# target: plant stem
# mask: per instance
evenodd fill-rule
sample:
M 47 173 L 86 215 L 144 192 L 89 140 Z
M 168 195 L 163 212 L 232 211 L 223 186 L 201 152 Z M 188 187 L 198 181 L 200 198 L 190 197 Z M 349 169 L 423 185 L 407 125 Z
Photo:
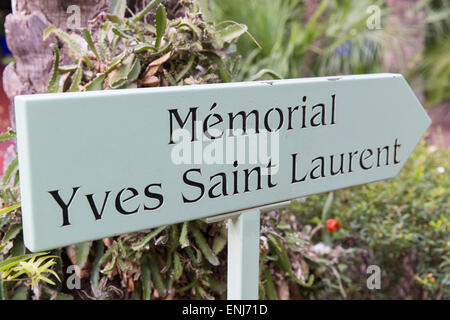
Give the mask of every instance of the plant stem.
M 141 11 L 135 15 L 129 20 L 134 23 L 140 20 L 154 7 L 163 1 L 165 0 L 153 0 Z

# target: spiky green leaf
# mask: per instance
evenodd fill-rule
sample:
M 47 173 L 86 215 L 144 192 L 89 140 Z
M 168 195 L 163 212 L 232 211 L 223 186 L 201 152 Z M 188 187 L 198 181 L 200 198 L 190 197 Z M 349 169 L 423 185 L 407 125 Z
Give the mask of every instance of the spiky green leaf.
M 133 250 L 138 250 L 144 247 L 147 243 L 161 232 L 166 228 L 166 226 L 162 226 L 155 229 L 151 232 L 138 244 L 132 247 Z
M 22 225 L 21 224 L 17 224 L 9 228 L 9 229 L 5 234 L 2 240 L 3 244 L 12 240 L 19 234 L 22 229 Z
M 153 8 L 157 5 L 164 1 L 165 0 L 152 0 L 144 9 L 135 15 L 129 20 L 134 23 L 144 18 L 145 15 Z
M 237 39 L 242 35 L 248 31 L 248 29 L 246 25 L 237 23 L 233 23 L 218 31 L 218 35 L 220 36 L 223 41 L 229 43 Z
M 17 204 L 1 209 L 0 212 L 0 216 L 6 214 L 15 210 L 21 207 L 21 204 Z
M 47 90 L 48 93 L 55 93 L 59 91 L 59 58 L 60 56 L 59 49 L 56 45 L 53 48 L 55 57 L 54 58 L 52 75 L 51 76 Z
M 90 91 L 103 90 L 104 88 L 104 84 L 107 74 L 105 73 L 101 73 L 103 74 L 100 74 L 86 86 L 86 91 Z
M 151 296 L 151 272 L 149 263 L 148 259 L 144 258 L 142 259 L 141 260 L 141 279 L 143 290 L 143 299 L 146 300 L 150 300 Z
M 155 48 L 159 49 L 161 42 L 162 39 L 165 33 L 167 24 L 167 16 L 165 7 L 163 5 L 159 5 L 156 11 L 155 19 L 156 31 Z
M 125 17 L 125 13 L 127 4 L 127 1 L 125 0 L 111 0 L 111 3 L 109 9 L 109 13 L 118 17 L 122 19 Z
M 83 36 L 86 41 L 87 42 L 89 47 L 94 54 L 100 62 L 101 59 L 97 50 L 96 46 L 93 41 L 90 33 L 85 27 L 82 31 Z
M 183 267 L 181 263 L 180 257 L 178 253 L 174 253 L 173 257 L 174 267 L 173 280 L 176 281 L 180 278 L 183 272 Z
M 166 291 L 159 267 L 158 265 L 155 257 L 149 257 L 149 263 L 151 272 L 152 280 L 153 278 L 153 283 L 155 286 L 160 296 L 161 296 L 165 295 Z
M 183 223 L 182 228 L 180 235 L 179 242 L 182 248 L 188 247 L 189 245 L 188 233 L 188 229 L 189 221 L 188 223 L 187 221 Z
M 4 185 L 8 185 L 14 173 L 18 168 L 18 158 L 16 157 L 8 166 L 4 174 L 3 181 L 2 181 Z
M 16 138 L 16 133 L 12 130 L 7 130 L 9 131 L 1 134 L 0 135 L 0 142 L 2 142 L 10 140 Z
M 204 254 L 206 258 L 212 265 L 217 266 L 220 264 L 219 260 L 215 254 L 209 246 L 205 238 L 200 230 L 195 225 L 191 225 L 191 230 L 198 246 L 203 254 Z
M 91 245 L 91 243 L 89 242 L 84 242 L 75 245 L 76 261 L 77 265 L 81 268 L 83 268 L 86 263 L 88 258 Z

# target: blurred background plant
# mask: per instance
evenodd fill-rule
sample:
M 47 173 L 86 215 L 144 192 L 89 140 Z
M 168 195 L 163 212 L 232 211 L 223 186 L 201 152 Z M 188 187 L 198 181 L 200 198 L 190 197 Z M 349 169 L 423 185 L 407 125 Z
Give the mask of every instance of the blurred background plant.
M 423 0 L 417 4 L 416 10 L 426 10 L 426 44 L 423 50 L 424 54 L 424 58 L 422 64 L 417 65 L 414 69 L 411 75 L 412 77 L 422 75 L 424 77 L 426 96 L 426 107 L 434 107 L 444 102 L 448 102 L 450 98 L 450 4 L 448 1 L 440 0 Z
M 450 149 L 427 145 L 423 140 L 397 178 L 386 182 L 379 182 L 334 192 L 334 197 L 328 215 L 339 221 L 341 228 L 332 234 L 332 246 L 340 246 L 351 251 L 339 264 L 340 271 L 347 282 L 346 290 L 348 298 L 359 299 L 450 299 L 450 243 L 449 239 L 450 223 L 450 181 L 449 177 L 450 163 Z M 293 203 L 289 211 L 296 216 L 299 224 L 306 225 L 320 225 L 323 206 L 329 196 L 322 194 L 308 197 L 306 200 Z M 370 264 L 381 267 L 381 290 L 369 290 L 365 284 L 369 275 L 365 272 Z M 334 298 L 337 294 L 327 288 L 327 292 Z
M 336 1 L 330 0 L 317 1 L 287 0 L 249 0 L 244 2 L 237 0 L 220 1 L 210 0 L 210 9 L 217 21 L 235 20 L 246 25 L 251 33 L 262 48 L 258 48 L 246 37 L 241 37 L 237 43 L 237 52 L 243 57 L 235 68 L 232 80 L 237 81 L 276 78 L 285 78 L 387 72 L 385 61 L 392 50 L 401 55 L 412 48 L 406 48 L 401 44 L 408 37 L 424 31 L 425 45 L 415 44 L 413 60 L 419 54 L 421 61 L 414 61 L 405 74 L 411 83 L 414 77 L 424 77 L 426 97 L 425 103 L 427 107 L 433 107 L 449 99 L 449 58 L 450 5 L 448 1 L 436 0 L 405 1 L 408 11 L 404 14 L 423 18 L 412 26 L 406 25 L 386 1 L 368 0 L 355 1 L 349 0 Z M 368 8 L 379 8 L 381 28 L 369 29 L 371 15 L 376 14 Z M 394 69 L 390 72 L 399 72 L 405 70 Z M 395 60 L 394 65 L 404 63 Z M 390 25 L 386 26 L 388 16 Z
M 239 66 L 234 68 L 233 81 L 384 72 L 402 72 L 414 86 L 414 90 L 427 108 L 439 106 L 448 123 L 450 83 L 450 2 L 437 0 L 403 1 L 404 7 L 396 8 L 396 1 L 319 1 L 277 0 L 271 1 L 249 0 L 244 3 L 237 0 L 222 1 L 211 0 L 211 8 L 218 21 L 233 19 L 245 24 L 263 49 L 256 47 L 243 36 L 237 42 L 237 52 L 243 56 Z M 346 255 L 341 256 L 336 268 L 347 293 L 329 278 L 318 278 L 310 289 L 302 289 L 303 294 L 309 290 L 315 298 L 345 297 L 349 298 L 416 299 L 435 298 L 448 299 L 450 286 L 449 249 L 449 170 L 450 155 L 445 143 L 437 143 L 440 147 L 427 147 L 421 143 L 398 178 L 389 182 L 382 182 L 321 195 L 312 196 L 292 204 L 288 213 L 295 215 L 300 226 L 323 227 L 311 241 L 326 252 L 337 246 L 345 248 Z M 365 271 L 370 264 L 381 266 L 382 274 L 382 290 L 368 290 L 365 282 L 368 276 Z M 369 29 L 367 23 L 371 5 L 379 8 L 381 28 Z M 323 232 L 328 217 L 332 217 L 343 227 L 335 233 Z
M 407 1 L 410 14 L 420 20 L 416 29 L 404 24 L 392 1 L 312 0 L 197 0 L 167 0 L 159 7 L 159 1 L 129 1 L 113 0 L 107 13 L 98 15 L 89 28 L 71 32 L 60 26 L 48 26 L 43 36 L 53 44 L 52 66 L 45 89 L 50 92 L 105 90 L 135 87 L 175 85 L 393 71 L 404 73 L 410 82 L 418 83 L 414 90 L 427 106 L 448 105 L 449 64 L 449 5 L 447 1 L 433 0 Z M 288 210 L 274 211 L 263 216 L 261 229 L 260 296 L 264 299 L 438 298 L 449 299 L 450 272 L 449 261 L 449 150 L 443 145 L 422 141 L 397 179 L 295 200 Z M 61 248 L 37 257 L 27 254 L 22 238 L 17 158 L 6 165 L 0 193 L 0 274 L 0 299 L 172 299 L 187 298 L 210 299 L 226 297 L 226 224 L 193 221 Z M 377 265 L 382 269 L 381 290 L 369 290 L 366 285 L 368 265 Z M 366 25 L 370 6 L 379 8 L 381 28 L 372 30 Z M 72 275 L 66 271 L 69 265 L 78 265 L 76 274 L 81 280 L 79 289 L 73 291 L 67 284 Z M 14 140 L 16 134 L 11 130 L 0 136 L 0 142 Z M 424 46 L 404 47 L 405 38 Z
M 379 63 L 380 57 L 380 51 L 387 36 L 385 30 L 368 30 L 366 9 L 374 4 L 380 7 L 380 14 L 384 14 L 383 1 L 373 1 L 369 0 L 357 1 L 346 0 L 342 1 L 326 1 L 316 2 L 317 6 L 308 6 L 308 1 L 288 0 L 262 1 L 250 0 L 243 3 L 238 0 L 231 0 L 226 2 L 212 1 L 211 6 L 217 21 L 232 19 L 245 23 L 256 39 L 261 44 L 262 49 L 256 48 L 243 36 L 238 43 L 238 51 L 244 58 L 233 80 L 244 80 L 274 77 L 270 72 L 262 73 L 261 70 L 270 69 L 278 76 L 284 78 L 331 75 L 339 73 L 348 74 L 379 72 L 381 68 Z

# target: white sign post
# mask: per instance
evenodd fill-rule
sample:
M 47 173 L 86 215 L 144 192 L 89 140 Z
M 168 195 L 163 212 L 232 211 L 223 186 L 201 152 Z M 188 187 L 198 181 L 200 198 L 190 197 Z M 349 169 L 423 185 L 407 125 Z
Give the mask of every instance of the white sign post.
M 16 96 L 16 114 L 24 237 L 26 246 L 33 252 L 130 232 L 233 212 L 247 212 L 230 223 L 229 258 L 232 263 L 229 284 L 234 283 L 229 297 L 257 298 L 255 263 L 259 230 L 255 226 L 260 207 L 304 196 L 395 177 L 430 124 L 430 119 L 403 77 L 397 74 L 375 74 L 371 75 L 314 78 L 191 86 Z M 247 259 L 251 262 L 251 269 L 246 269 Z
M 204 219 L 205 222 L 210 223 L 216 222 L 228 219 L 228 247 L 227 290 L 227 298 L 230 300 L 253 300 L 258 299 L 259 277 L 259 256 L 260 234 L 260 214 L 273 210 L 289 207 L 290 201 L 287 201 L 249 210 L 245 212 L 231 213 L 215 216 Z

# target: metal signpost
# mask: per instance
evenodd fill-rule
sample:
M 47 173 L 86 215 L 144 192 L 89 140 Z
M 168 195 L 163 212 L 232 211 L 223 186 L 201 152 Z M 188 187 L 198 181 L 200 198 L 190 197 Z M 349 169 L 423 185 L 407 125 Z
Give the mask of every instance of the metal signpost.
M 428 116 L 403 77 L 397 74 L 374 74 L 369 75 L 315 78 L 189 86 L 18 96 L 15 101 L 24 235 L 26 246 L 32 251 L 45 250 L 85 241 L 197 219 L 210 221 L 229 219 L 228 295 L 229 299 L 258 299 L 259 217 L 261 211 L 287 205 L 286 201 L 309 195 L 395 177 L 430 124 Z

